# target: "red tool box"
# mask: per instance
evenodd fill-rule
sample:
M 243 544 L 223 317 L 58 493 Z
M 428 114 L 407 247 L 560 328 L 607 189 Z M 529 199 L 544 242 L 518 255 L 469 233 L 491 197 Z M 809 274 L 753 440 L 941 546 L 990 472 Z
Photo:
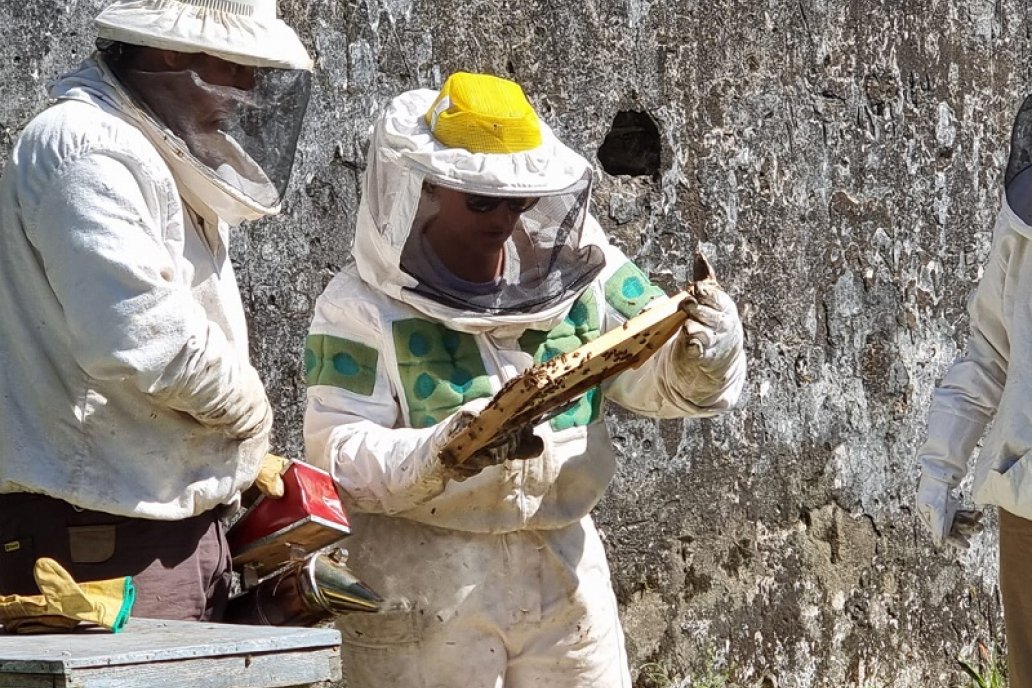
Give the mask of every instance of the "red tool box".
M 350 534 L 350 523 L 344 511 L 335 485 L 327 472 L 303 462 L 292 461 L 282 476 L 285 490 L 284 497 L 276 499 L 261 497 L 227 533 L 234 567 L 240 569 L 249 568 L 260 577 L 303 555 L 333 544 Z

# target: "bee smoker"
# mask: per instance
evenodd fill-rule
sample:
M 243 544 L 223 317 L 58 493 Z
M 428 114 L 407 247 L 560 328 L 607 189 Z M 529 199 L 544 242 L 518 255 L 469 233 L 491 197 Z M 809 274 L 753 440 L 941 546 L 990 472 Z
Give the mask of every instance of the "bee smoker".
M 350 524 L 331 478 L 326 472 L 304 463 L 292 461 L 283 475 L 284 497 L 277 499 L 261 497 L 227 533 L 234 568 L 241 575 L 242 591 L 229 601 L 225 619 L 229 623 L 312 626 L 342 613 L 358 611 L 377 612 L 382 598 L 358 579 L 347 566 L 347 552 L 337 545 L 350 531 Z
M 291 562 L 272 575 L 258 582 L 230 601 L 225 619 L 232 623 L 285 626 L 312 626 L 345 612 L 360 611 L 377 612 L 382 599 L 353 575 L 346 565 L 346 552 L 340 548 L 330 552 L 312 553 L 301 560 Z

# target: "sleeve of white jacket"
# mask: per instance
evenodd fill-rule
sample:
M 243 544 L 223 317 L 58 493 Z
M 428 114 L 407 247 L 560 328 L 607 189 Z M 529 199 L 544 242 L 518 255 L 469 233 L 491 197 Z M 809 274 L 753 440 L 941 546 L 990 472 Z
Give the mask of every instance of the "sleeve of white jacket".
M 65 162 L 52 177 L 28 230 L 52 287 L 64 311 L 78 364 L 94 379 L 122 379 L 174 409 L 187 413 L 205 425 L 219 428 L 232 436 L 252 434 L 268 413 L 268 403 L 256 371 L 232 349 L 220 328 L 209 321 L 205 312 L 175 273 L 175 263 L 164 240 L 165 212 L 158 186 L 149 180 L 145 164 L 115 152 L 93 152 Z
M 736 354 L 716 381 L 709 376 L 691 373 L 684 365 L 676 365 L 674 359 L 679 338 L 686 335 L 680 331 L 655 354 L 639 367 L 625 371 L 604 385 L 603 390 L 606 397 L 621 406 L 640 415 L 657 418 L 698 417 L 711 417 L 727 411 L 736 404 L 744 387 L 746 376 L 746 360 L 743 346 L 739 346 Z M 607 268 L 602 278 L 629 261 L 627 257 L 614 246 L 606 246 Z M 607 303 L 604 327 L 606 331 L 622 326 L 627 319 Z
M 1006 380 L 1010 349 L 1008 334 L 1002 315 L 1008 263 L 1015 243 L 1026 241 L 1007 226 L 1007 217 L 1005 212 L 998 218 L 989 260 L 979 284 L 968 304 L 970 331 L 963 355 L 952 364 L 934 393 L 928 417 L 927 440 L 918 451 L 918 458 L 926 474 L 952 486 L 956 486 L 967 472 L 968 459 L 986 427 L 995 414 Z
M 427 428 L 416 429 L 400 427 L 403 415 L 385 368 L 384 355 L 385 345 L 377 313 L 369 304 L 358 300 L 344 300 L 334 303 L 324 294 L 317 302 L 305 354 L 312 366 L 332 365 L 332 360 L 324 361 L 311 348 L 314 338 L 331 338 L 340 346 L 349 346 L 377 352 L 371 365 L 372 384 L 360 389 L 350 390 L 334 384 L 320 384 L 310 369 L 304 428 L 305 453 L 309 462 L 329 472 L 335 481 L 349 496 L 355 507 L 364 512 L 395 514 L 414 508 L 443 492 L 445 477 L 438 455 L 449 419 Z

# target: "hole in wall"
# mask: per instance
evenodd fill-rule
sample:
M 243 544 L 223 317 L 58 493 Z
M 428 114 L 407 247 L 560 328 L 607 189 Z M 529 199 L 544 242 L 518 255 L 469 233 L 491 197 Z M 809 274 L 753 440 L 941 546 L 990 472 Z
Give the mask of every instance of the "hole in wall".
M 657 124 L 648 112 L 634 111 L 619 111 L 614 118 L 613 123 L 597 153 L 597 157 L 603 168 L 610 175 L 650 176 L 659 174 L 661 153 L 660 133 Z

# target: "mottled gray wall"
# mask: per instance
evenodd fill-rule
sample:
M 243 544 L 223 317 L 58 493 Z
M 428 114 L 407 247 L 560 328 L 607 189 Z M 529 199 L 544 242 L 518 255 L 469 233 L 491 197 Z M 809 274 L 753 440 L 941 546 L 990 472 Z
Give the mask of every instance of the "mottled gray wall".
M 741 307 L 752 368 L 744 408 L 717 422 L 654 422 L 612 410 L 609 420 L 624 461 L 598 516 L 607 538 L 628 636 L 639 687 L 725 670 L 742 686 L 944 686 L 957 679 L 955 657 L 969 656 L 974 642 L 1001 640 L 993 538 L 987 537 L 958 561 L 931 548 L 911 513 L 915 451 L 932 385 L 965 339 L 964 301 L 986 257 L 1011 119 L 1028 82 L 1030 38 L 1026 4 L 1011 0 L 915 0 L 907 3 L 834 0 L 714 0 L 698 3 L 633 0 L 284 0 L 281 7 L 317 58 L 314 97 L 285 214 L 238 234 L 235 252 L 252 325 L 254 355 L 277 403 L 277 448 L 297 454 L 302 412 L 301 347 L 315 297 L 348 256 L 368 124 L 391 95 L 414 86 L 435 86 L 453 69 L 489 71 L 520 80 L 543 116 L 567 142 L 593 160 L 618 110 L 647 111 L 659 126 L 662 146 L 658 176 L 613 178 L 599 169 L 595 210 L 616 241 L 668 288 L 683 280 L 691 251 L 702 245 Z M 44 105 L 45 81 L 90 51 L 89 22 L 102 0 L 1 0 L 0 22 L 0 159 L 21 126 Z

